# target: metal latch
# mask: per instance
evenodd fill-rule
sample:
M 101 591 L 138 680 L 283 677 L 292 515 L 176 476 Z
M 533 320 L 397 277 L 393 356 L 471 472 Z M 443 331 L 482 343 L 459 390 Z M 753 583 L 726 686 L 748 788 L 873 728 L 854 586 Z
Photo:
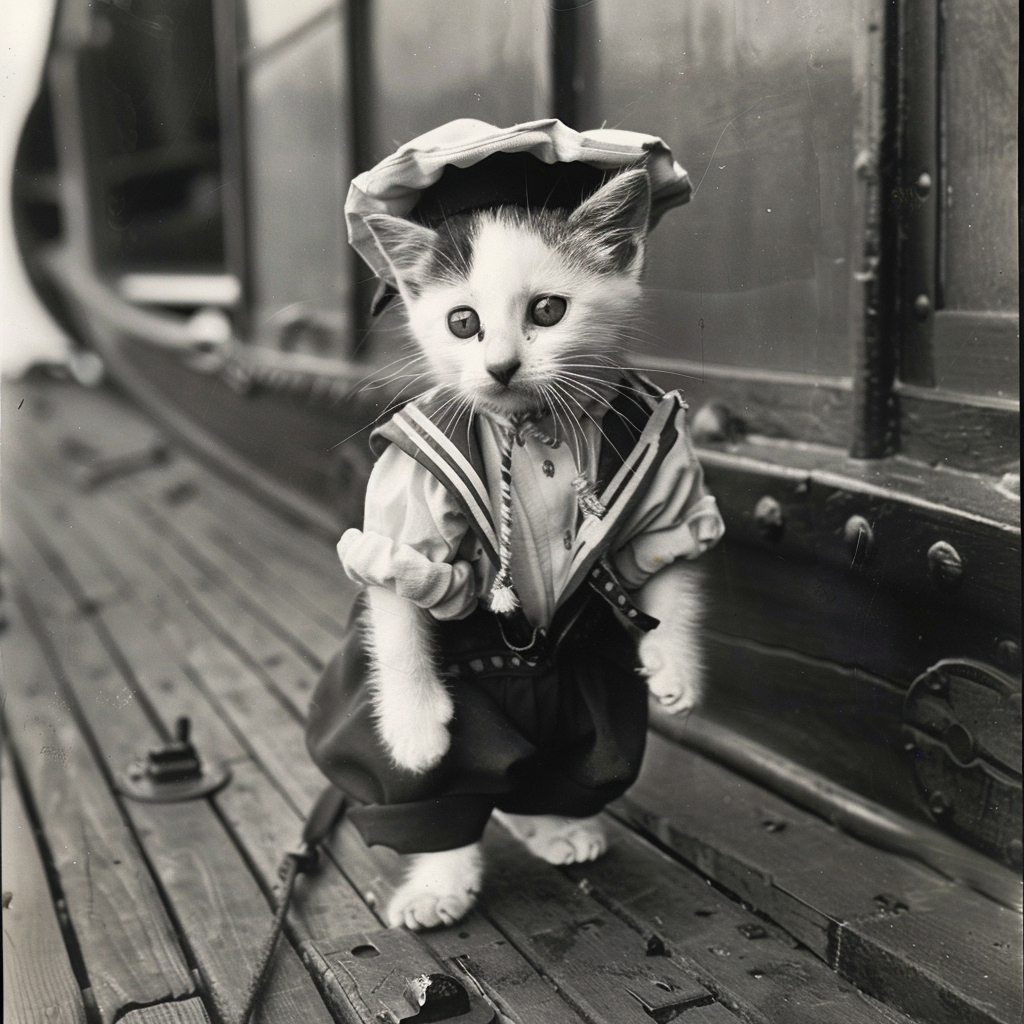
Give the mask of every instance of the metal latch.
M 949 659 L 938 662 L 914 681 L 906 696 L 903 712 L 903 746 L 910 757 L 924 810 L 939 826 L 1019 872 L 1022 865 L 1021 682 L 988 665 L 967 659 Z
M 151 749 L 143 756 L 132 762 L 119 780 L 119 790 L 123 795 L 139 801 L 161 803 L 187 801 L 211 794 L 227 783 L 230 778 L 230 769 L 226 764 L 203 762 L 190 738 L 191 724 L 189 718 L 182 716 L 176 722 L 175 739 L 159 747 Z
M 401 929 L 390 929 L 369 933 L 360 933 L 316 944 L 332 975 L 329 987 L 337 990 L 348 1016 L 375 1024 L 433 1024 L 450 1021 L 454 1024 L 491 1024 L 495 1019 L 495 1010 L 474 988 L 445 968 L 414 934 Z

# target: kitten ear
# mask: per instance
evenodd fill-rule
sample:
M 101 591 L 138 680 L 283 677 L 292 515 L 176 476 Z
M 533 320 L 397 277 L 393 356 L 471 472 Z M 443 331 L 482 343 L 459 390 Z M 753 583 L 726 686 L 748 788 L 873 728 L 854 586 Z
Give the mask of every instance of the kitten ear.
M 407 219 L 384 214 L 373 214 L 365 217 L 364 221 L 392 269 L 398 282 L 416 292 L 429 262 L 429 255 L 436 250 L 438 237 L 435 231 Z
M 638 276 L 642 268 L 651 202 L 651 192 L 648 174 L 644 169 L 635 169 L 618 175 L 594 193 L 571 214 L 568 223 L 569 228 L 587 237 L 590 243 L 587 247 L 588 254 L 602 272 L 630 272 Z

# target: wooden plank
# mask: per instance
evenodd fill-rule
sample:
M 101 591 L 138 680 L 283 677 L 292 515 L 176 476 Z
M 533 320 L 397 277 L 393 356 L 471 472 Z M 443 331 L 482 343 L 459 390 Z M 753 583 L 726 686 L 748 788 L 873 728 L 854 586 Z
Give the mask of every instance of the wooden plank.
M 135 488 L 174 519 L 175 523 L 187 527 L 190 536 L 201 531 L 206 538 L 244 566 L 257 562 L 329 630 L 344 622 L 358 588 L 347 579 L 336 556 L 335 546 L 314 535 L 304 533 L 200 465 L 183 456 L 159 481 L 145 476 L 135 481 Z
M 110 1024 L 126 1006 L 148 1004 L 186 996 L 195 991 L 192 976 L 145 862 L 76 721 L 72 709 L 22 618 L 13 613 L 5 644 L 4 666 L 7 715 L 13 744 L 18 751 L 57 872 L 101 1019 Z M 93 686 L 105 667 L 92 658 L 83 658 L 78 665 L 85 686 Z M 71 644 L 82 626 L 69 618 L 63 642 Z M 96 705 L 99 715 L 111 715 L 113 706 L 97 696 Z
M 6 741 L 0 756 L 0 805 L 2 809 L 2 844 L 4 1024 L 49 1024 L 54 1021 L 87 1024 L 82 993 L 76 980 L 58 920 L 38 847 L 15 780 Z
M 224 1020 L 238 1020 L 255 963 L 270 926 L 272 913 L 253 877 L 249 874 L 234 844 L 206 803 L 191 802 L 159 805 L 133 804 L 131 810 L 139 835 L 174 908 L 178 921 L 189 942 L 208 991 Z M 313 983 L 289 942 L 280 942 L 254 1022 L 288 1024 L 300 1021 L 311 1024 L 331 1024 L 331 1017 Z
M 108 508 L 107 523 L 117 523 L 116 530 L 153 571 L 165 575 L 171 587 L 222 641 L 222 646 L 230 650 L 256 673 L 285 705 L 297 720 L 302 720 L 319 673 L 319 667 L 302 658 L 278 633 L 274 632 L 243 603 L 232 588 L 208 576 L 150 530 L 149 524 L 141 523 L 120 503 L 114 494 L 103 495 L 100 500 Z
M 481 910 L 530 963 L 553 980 L 565 997 L 589 1019 L 612 1024 L 649 1024 L 651 1016 L 669 1018 L 686 1008 L 714 1001 L 709 991 L 669 958 L 647 956 L 647 940 L 576 886 L 557 869 L 530 855 L 519 843 L 497 826 L 491 825 L 485 838 L 487 873 L 481 897 Z
M 177 551 L 210 581 L 234 596 L 234 602 L 316 668 L 322 668 L 337 649 L 343 629 L 335 622 L 329 628 L 312 614 L 282 585 L 282 581 L 255 559 L 243 565 L 218 546 L 207 541 L 201 531 L 190 535 L 176 522 L 177 516 L 164 515 L 154 504 L 141 497 L 134 502 L 138 513 L 155 535 Z
M 96 615 L 131 669 L 135 685 L 148 696 L 149 704 L 168 722 L 184 713 L 193 720 L 193 736 L 201 753 L 234 763 L 232 784 L 213 798 L 226 825 L 246 851 L 265 888 L 274 889 L 278 885 L 277 870 L 285 850 L 296 847 L 303 819 L 325 782 L 309 762 L 302 745 L 301 727 L 289 715 L 276 720 L 250 699 L 236 702 L 243 713 L 240 721 L 217 702 L 216 695 L 224 690 L 198 652 L 209 649 L 208 661 L 217 663 L 219 642 L 167 587 L 165 578 L 152 572 L 140 559 L 129 559 L 130 576 L 125 579 L 134 600 Z M 378 926 L 375 918 L 334 864 L 326 859 L 313 876 L 301 880 L 287 931 L 317 979 L 325 972 L 315 942 L 339 932 Z M 286 783 L 282 788 L 256 766 L 267 744 L 260 739 L 263 729 L 280 735 L 282 729 L 292 740 L 294 758 L 291 770 L 278 764 Z M 67 547 L 90 539 L 80 520 L 70 522 L 74 529 L 50 538 L 65 554 Z M 243 696 L 253 690 L 253 679 L 227 655 L 228 678 L 238 684 Z M 207 669 L 202 688 L 189 657 Z M 88 524 L 95 527 L 98 516 L 92 515 Z M 295 763 L 310 770 L 295 771 Z M 41 565 L 34 566 L 45 579 Z
M 1021 1011 L 1021 915 L 938 877 L 922 865 L 864 845 L 761 788 L 652 733 L 641 779 L 614 809 L 626 821 L 650 832 L 703 872 L 776 921 L 854 984 L 912 1015 L 942 1013 L 933 1019 L 943 1021 L 1017 1021 Z M 905 983 L 891 987 L 894 965 L 898 964 Z M 989 940 L 980 944 L 973 936 L 983 933 Z
M 181 1002 L 165 1003 L 150 1007 L 138 1008 L 130 1011 L 121 1018 L 119 1024 L 210 1024 L 210 1019 L 201 999 L 193 998 Z
M 158 805 L 126 801 L 125 808 L 167 895 L 206 986 L 225 1019 L 234 1019 L 240 1013 L 251 970 L 271 922 L 272 912 L 230 836 L 205 801 Z M 74 621 L 50 615 L 45 624 L 77 704 L 114 769 L 127 765 L 138 752 L 154 745 L 162 738 L 137 702 L 131 680 L 122 675 L 95 635 Z M 289 1023 L 297 1019 L 328 1022 L 330 1018 L 314 986 L 290 945 L 281 943 L 256 1021 Z M 16 566 L 23 560 L 24 542 L 14 545 L 12 555 Z M 34 589 L 54 586 L 44 573 L 33 580 Z M 159 1000 L 137 999 L 141 1005 Z
M 510 1020 L 520 1024 L 582 1024 L 583 1017 L 560 997 L 554 986 L 533 967 L 492 923 L 476 909 L 452 927 L 423 933 L 419 937 L 436 956 L 482 994 Z M 385 847 L 367 848 L 353 825 L 346 819 L 330 841 L 330 849 L 352 881 L 376 907 L 383 908 L 400 880 L 406 860 Z
M 880 1024 L 894 1020 L 894 1013 L 871 1005 L 868 1000 L 807 950 L 798 947 L 784 931 L 740 906 L 698 876 L 615 821 L 608 819 L 609 853 L 594 863 L 568 867 L 565 872 L 581 887 L 648 938 L 649 947 L 662 950 L 685 967 L 722 1002 L 752 1024 L 784 1021 L 788 1024 Z
M 253 673 L 297 721 L 302 719 L 319 672 L 237 602 L 235 593 L 209 578 L 158 537 L 127 507 L 120 502 L 120 494 L 103 492 L 81 500 L 76 530 L 94 538 L 107 552 L 120 552 L 122 572 L 147 569 L 149 578 L 157 581 L 153 607 L 157 612 L 167 593 L 174 593 L 190 610 L 189 620 L 200 619 L 203 634 L 212 633 L 248 674 Z M 61 501 L 62 497 L 53 497 L 53 485 L 33 479 L 36 500 Z M 268 736 L 273 743 L 274 731 L 268 729 Z

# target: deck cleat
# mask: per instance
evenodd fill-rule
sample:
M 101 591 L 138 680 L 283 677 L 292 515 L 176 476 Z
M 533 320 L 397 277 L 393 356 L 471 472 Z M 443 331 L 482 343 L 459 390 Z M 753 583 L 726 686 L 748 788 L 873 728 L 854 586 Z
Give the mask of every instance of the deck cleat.
M 118 789 L 124 796 L 144 802 L 157 803 L 183 802 L 207 796 L 223 787 L 230 779 L 230 768 L 224 764 L 203 762 L 190 738 L 191 719 L 183 716 L 177 720 L 174 739 L 163 746 L 151 749 L 143 756 L 133 761 L 118 780 Z

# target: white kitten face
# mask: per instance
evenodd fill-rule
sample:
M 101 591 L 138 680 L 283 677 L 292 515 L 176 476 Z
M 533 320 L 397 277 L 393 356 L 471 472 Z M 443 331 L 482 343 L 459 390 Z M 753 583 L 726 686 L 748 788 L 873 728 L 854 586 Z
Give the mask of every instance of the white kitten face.
M 436 380 L 481 405 L 506 413 L 567 402 L 571 407 L 592 388 L 594 378 L 607 379 L 610 365 L 617 361 L 622 331 L 641 295 L 638 281 L 628 274 L 598 275 L 571 265 L 564 255 L 529 228 L 486 214 L 480 218 L 468 274 L 458 279 L 427 286 L 418 297 L 406 296 L 410 326 L 426 357 Z M 454 325 L 449 324 L 451 311 L 473 310 L 480 329 L 468 338 L 458 338 L 451 327 L 463 333 L 466 328 L 456 316 Z
M 577 415 L 598 386 L 615 381 L 625 332 L 637 313 L 642 294 L 639 282 L 650 197 L 645 172 L 621 174 L 570 215 L 560 211 L 534 212 L 509 207 L 460 216 L 436 231 L 390 216 L 366 219 L 393 268 L 407 309 L 411 331 L 427 360 L 434 381 L 452 391 L 453 408 L 461 401 L 505 414 L 547 408 Z

